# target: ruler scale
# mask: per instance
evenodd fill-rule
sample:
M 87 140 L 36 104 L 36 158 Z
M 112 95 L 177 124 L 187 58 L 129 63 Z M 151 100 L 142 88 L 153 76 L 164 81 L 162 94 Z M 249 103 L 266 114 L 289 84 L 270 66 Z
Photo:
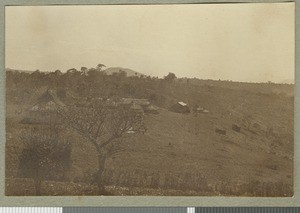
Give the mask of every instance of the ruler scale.
M 0 207 L 0 213 L 300 213 L 300 207 Z
M 0 207 L 0 213 L 61 213 L 63 212 L 63 208 L 61 207 Z

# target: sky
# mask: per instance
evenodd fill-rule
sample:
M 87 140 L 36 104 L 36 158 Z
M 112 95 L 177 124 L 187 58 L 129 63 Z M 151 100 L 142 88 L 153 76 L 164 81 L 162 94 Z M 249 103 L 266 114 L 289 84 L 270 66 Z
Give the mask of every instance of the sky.
M 175 73 L 177 77 L 195 77 L 203 79 L 216 79 L 251 82 L 281 82 L 288 79 L 293 81 L 295 69 L 295 38 L 294 3 L 255 3 L 250 4 L 197 4 L 175 5 L 118 5 L 76 6 L 7 6 L 5 10 L 5 67 L 13 69 L 53 71 L 59 69 L 63 72 L 71 68 L 94 67 L 99 63 L 104 64 L 108 67 L 121 67 L 128 68 L 147 75 L 162 77 L 171 72 Z

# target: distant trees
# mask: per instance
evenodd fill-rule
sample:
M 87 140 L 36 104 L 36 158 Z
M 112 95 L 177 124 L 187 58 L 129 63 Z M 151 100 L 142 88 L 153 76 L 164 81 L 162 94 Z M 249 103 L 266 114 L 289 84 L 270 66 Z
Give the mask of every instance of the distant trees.
M 81 67 L 81 72 L 83 75 L 87 75 L 88 69 L 87 67 Z
M 20 176 L 34 179 L 34 184 L 36 192 L 36 195 L 41 195 L 41 184 L 43 180 L 55 179 L 55 180 L 64 178 L 64 174 L 71 166 L 71 144 L 66 142 L 61 141 L 58 136 L 54 131 L 48 129 L 46 130 L 37 129 L 26 132 L 22 133 L 21 137 L 24 147 L 22 152 L 19 158 L 19 172 Z
M 156 97 L 153 103 L 159 106 L 165 106 L 168 102 L 166 92 L 170 90 L 172 86 L 170 83 L 176 79 L 175 73 L 170 73 L 163 79 L 159 79 L 156 77 L 143 76 L 138 73 L 133 76 L 127 76 L 126 71 L 120 69 L 120 71 L 109 75 L 105 72 L 105 64 L 99 64 L 94 68 L 81 67 L 78 71 L 76 68 L 68 69 L 65 73 L 58 70 L 49 73 L 41 72 L 26 73 L 9 70 L 6 73 L 7 77 L 6 80 L 8 99 L 10 102 L 19 103 L 17 102 L 29 103 L 36 90 L 47 87 L 58 90 L 62 98 L 66 97 L 62 92 L 63 90 L 75 97 L 89 97 L 94 98 L 107 97 L 131 97 L 152 99 Z
M 58 76 L 59 76 L 63 73 L 58 69 L 53 72 Z
M 169 73 L 168 75 L 164 77 L 165 80 L 169 82 L 172 82 L 177 78 L 175 74 L 170 72 Z
M 107 158 L 119 152 L 117 143 L 122 136 L 129 130 L 133 129 L 137 132 L 141 131 L 144 126 L 141 114 L 137 113 L 128 106 L 119 105 L 115 102 L 110 103 L 99 100 L 92 100 L 91 102 L 83 105 L 70 106 L 66 109 L 62 109 L 61 114 L 65 121 L 66 125 L 67 125 L 76 131 L 85 138 L 93 145 L 97 153 L 98 163 L 98 168 L 96 174 L 99 194 L 106 194 L 103 181 L 103 173 L 105 169 L 105 165 Z
M 67 70 L 67 73 L 76 73 L 77 71 L 77 69 L 75 68 L 71 68 Z

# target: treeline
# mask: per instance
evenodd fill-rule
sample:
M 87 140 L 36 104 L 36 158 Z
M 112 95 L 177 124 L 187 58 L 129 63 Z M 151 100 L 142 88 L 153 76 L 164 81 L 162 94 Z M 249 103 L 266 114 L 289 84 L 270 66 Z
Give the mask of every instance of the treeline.
M 176 78 L 175 74 L 169 73 L 164 79 L 160 79 L 157 77 L 143 76 L 127 76 L 126 72 L 121 70 L 108 76 L 103 68 L 105 66 L 101 64 L 94 68 L 86 69 L 88 68 L 82 67 L 80 71 L 73 68 L 63 73 L 59 70 L 47 73 L 37 70 L 31 73 L 12 70 L 6 70 L 6 77 L 7 97 L 8 101 L 16 104 L 25 103 L 36 90 L 46 87 L 57 90 L 58 96 L 62 99 L 67 98 L 67 94 L 73 94 L 78 97 L 90 97 L 94 98 L 105 97 L 123 97 L 146 98 L 155 104 L 163 107 L 165 103 L 165 98 L 162 94 Z

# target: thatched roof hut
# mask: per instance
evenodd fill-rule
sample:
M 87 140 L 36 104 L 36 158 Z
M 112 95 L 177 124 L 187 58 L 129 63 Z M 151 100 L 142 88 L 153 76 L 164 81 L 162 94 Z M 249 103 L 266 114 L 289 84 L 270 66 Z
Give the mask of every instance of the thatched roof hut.
M 29 115 L 20 122 L 23 124 L 53 124 L 60 123 L 60 120 L 58 115 L 57 114 L 58 109 L 65 106 L 65 104 L 57 97 L 55 92 L 48 89 L 37 99 L 37 101 L 29 110 Z

